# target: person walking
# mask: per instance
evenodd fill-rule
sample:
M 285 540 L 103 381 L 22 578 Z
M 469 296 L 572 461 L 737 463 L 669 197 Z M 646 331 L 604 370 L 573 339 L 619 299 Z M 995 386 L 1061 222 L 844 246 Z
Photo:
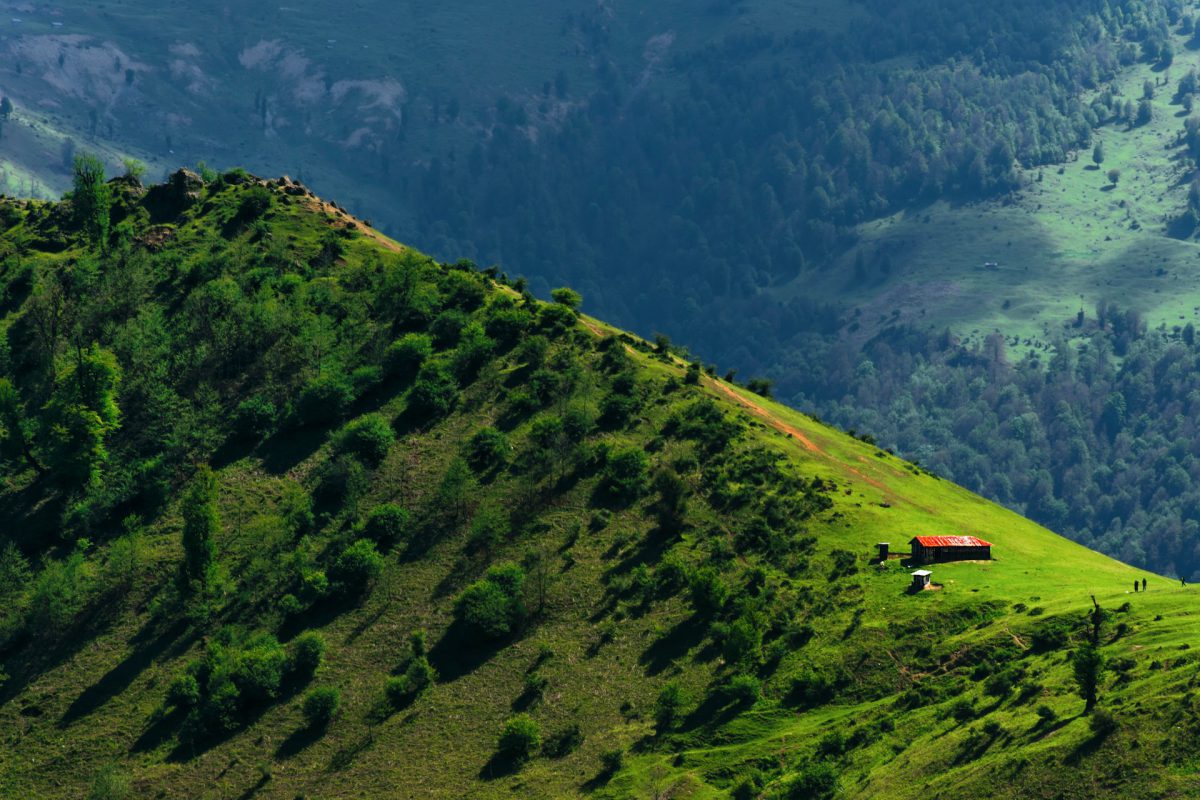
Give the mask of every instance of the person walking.
M 1145 592 L 1147 587 L 1147 579 L 1143 578 L 1142 581 L 1142 591 Z

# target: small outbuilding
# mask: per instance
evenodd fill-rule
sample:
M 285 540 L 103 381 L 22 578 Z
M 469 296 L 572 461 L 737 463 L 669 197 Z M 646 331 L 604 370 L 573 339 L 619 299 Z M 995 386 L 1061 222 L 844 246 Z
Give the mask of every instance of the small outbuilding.
M 931 584 L 931 572 L 927 570 L 917 570 L 911 573 L 912 579 L 911 592 L 923 591 L 930 588 Z
M 886 562 L 889 558 L 890 552 L 890 543 L 885 542 L 877 543 L 878 553 L 878 560 L 881 562 Z
M 973 536 L 917 536 L 910 541 L 912 558 L 915 563 L 932 563 L 965 560 L 990 560 L 992 544 Z

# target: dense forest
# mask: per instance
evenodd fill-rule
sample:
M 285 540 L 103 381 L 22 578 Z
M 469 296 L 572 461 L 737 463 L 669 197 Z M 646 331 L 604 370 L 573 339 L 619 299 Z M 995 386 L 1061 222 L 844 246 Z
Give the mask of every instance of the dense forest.
M 1080 315 L 1061 327 L 1052 346 L 1044 352 L 1023 348 L 1021 342 L 994 333 L 978 346 L 962 346 L 951 336 L 904 327 L 887 330 L 858 351 L 844 344 L 814 342 L 810 357 L 829 368 L 818 380 L 806 380 L 795 401 L 818 410 L 830 420 L 896 448 L 944 476 L 987 495 L 1080 542 L 1146 568 L 1191 578 L 1200 570 L 1200 436 L 1196 423 L 1200 390 L 1200 357 L 1194 327 L 1148 329 L 1138 313 L 1102 302 L 1091 316 Z
M 749 336 L 769 353 L 799 332 L 830 329 L 836 312 L 804 297 L 782 306 L 759 291 L 824 265 L 845 245 L 850 226 L 907 205 L 939 197 L 977 198 L 1010 191 L 1019 184 L 1017 168 L 1056 163 L 1089 144 L 1094 127 L 1120 117 L 1137 122 L 1136 98 L 1105 97 L 1085 104 L 1082 92 L 1103 87 L 1121 66 L 1140 61 L 1170 64 L 1172 27 L 1192 24 L 1179 2 L 1024 2 L 997 7 L 946 0 L 874 4 L 844 35 L 817 31 L 732 36 L 703 50 L 670 56 L 669 79 L 646 84 L 605 57 L 605 15 L 572 17 L 596 48 L 600 89 L 586 98 L 573 98 L 568 86 L 548 84 L 540 105 L 501 98 L 485 139 L 455 159 L 435 158 L 416 181 L 410 205 L 420 212 L 411 234 L 438 253 L 465 253 L 539 277 L 534 288 L 544 293 L 550 276 L 579 286 L 599 313 L 633 327 L 666 330 L 717 361 L 747 363 L 741 343 Z M 749 330 L 745 320 L 765 318 L 772 323 Z

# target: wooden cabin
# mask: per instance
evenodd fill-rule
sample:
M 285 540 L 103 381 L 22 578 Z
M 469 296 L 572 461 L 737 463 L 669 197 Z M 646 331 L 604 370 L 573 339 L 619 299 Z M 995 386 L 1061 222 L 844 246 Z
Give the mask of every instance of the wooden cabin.
M 931 563 L 966 560 L 990 560 L 992 544 L 973 536 L 917 536 L 910 541 L 912 558 L 915 563 Z

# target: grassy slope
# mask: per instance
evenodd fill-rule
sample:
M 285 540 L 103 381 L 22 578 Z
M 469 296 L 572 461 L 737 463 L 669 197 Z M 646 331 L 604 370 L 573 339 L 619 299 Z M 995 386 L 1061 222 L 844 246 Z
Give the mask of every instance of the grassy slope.
M 1090 149 L 1063 166 L 1025 173 L 1027 186 L 1008 199 L 963 205 L 939 202 L 860 226 L 858 245 L 843 257 L 841 278 L 827 281 L 818 290 L 861 307 L 862 336 L 878 330 L 898 309 L 904 321 L 939 328 L 947 326 L 973 339 L 997 331 L 1045 346 L 1049 329 L 1104 299 L 1140 310 L 1153 325 L 1182 326 L 1200 316 L 1200 245 L 1169 236 L 1170 224 L 1186 207 L 1188 179 L 1179 159 L 1183 151 L 1178 139 L 1188 115 L 1173 100 L 1181 76 L 1200 65 L 1200 51 L 1186 48 L 1184 38 L 1177 37 L 1175 63 L 1165 72 L 1140 63 L 1123 71 L 1113 85 L 1121 98 L 1138 100 L 1145 81 L 1167 81 L 1155 91 L 1153 122 L 1131 130 L 1125 124 L 1104 126 L 1097 134 L 1107 154 L 1100 170 L 1093 166 Z M 845 281 L 860 253 L 867 263 L 886 253 L 894 264 L 890 277 L 875 275 L 862 286 Z M 1118 186 L 1109 188 L 1106 174 L 1112 167 L 1122 171 Z M 813 291 L 807 278 L 784 293 Z M 984 270 L 987 261 L 999 261 L 999 270 Z
M 1095 796 L 1101 785 L 1184 796 L 1190 784 L 1178 754 L 1192 752 L 1190 734 L 1171 727 L 1191 698 L 1180 699 L 1195 671 L 1179 648 L 1200 633 L 1188 590 L 1112 561 L 788 409 L 711 381 L 703 389 L 749 425 L 749 441 L 783 453 L 800 473 L 834 481 L 839 488 L 833 510 L 807 523 L 820 557 L 796 583 L 780 576 L 785 593 L 805 589 L 815 595 L 815 640 L 789 654 L 765 685 L 767 699 L 743 714 L 721 707 L 701 714 L 665 743 L 647 740 L 654 697 L 667 678 L 680 679 L 697 705 L 722 665 L 682 596 L 635 608 L 610 594 L 613 579 L 662 554 L 641 507 L 618 512 L 606 528 L 569 544 L 569 530 L 588 519 L 590 479 L 559 496 L 541 517 L 543 532 L 504 546 L 497 557 L 518 558 L 529 544 L 551 548 L 561 576 L 552 589 L 547 618 L 513 643 L 466 664 L 440 663 L 444 680 L 412 706 L 379 722 L 371 714 L 412 630 L 422 626 L 436 643 L 448 621 L 454 591 L 483 568 L 461 557 L 461 532 L 415 562 L 391 556 L 377 588 L 360 608 L 307 620 L 330 644 L 318 683 L 340 687 L 346 707 L 321 738 L 303 735 L 297 697 L 273 705 L 248 727 L 196 754 L 175 750 L 174 727 L 152 723 L 167 685 L 200 646 L 198 637 L 153 601 L 176 566 L 179 520 L 173 509 L 157 522 L 148 543 L 151 563 L 130 595 L 85 619 L 67 640 L 47 651 L 21 652 L 6 665 L 14 680 L 0 697 L 0 795 L 76 798 L 101 766 L 114 761 L 134 774 L 139 795 L 207 797 L 361 797 L 640 796 L 675 785 L 679 796 L 723 797 L 740 771 L 765 760 L 784 772 L 833 728 L 850 732 L 887 717 L 896 728 L 849 752 L 841 766 L 849 796 Z M 1038 685 L 1031 699 L 985 699 L 969 679 L 965 690 L 1005 731 L 965 757 L 970 727 L 943 718 L 953 692 L 907 712 L 893 704 L 898 693 L 915 686 L 938 687 L 964 681 L 962 663 L 1000 644 L 1026 648 L 1032 628 L 1059 614 L 1078 621 L 1093 595 L 1109 610 L 1132 598 L 1133 610 L 1115 617 L 1131 631 L 1105 645 L 1107 655 L 1135 659 L 1126 679 L 1104 694 L 1104 705 L 1116 709 L 1123 728 L 1102 744 L 1092 744 L 1061 652 L 1018 658 Z M 289 434 L 225 461 L 220 472 L 223 528 L 218 550 L 233 582 L 246 578 L 263 548 L 253 522 L 276 503 L 286 480 L 304 480 L 331 452 L 324 432 Z M 428 432 L 405 435 L 375 474 L 363 508 L 391 499 L 418 508 L 473 430 L 497 418 L 500 372 L 468 388 L 460 411 Z M 483 779 L 499 727 L 521 696 L 523 679 L 544 644 L 555 653 L 542 670 L 551 683 L 544 702 L 531 711 L 547 734 L 578 721 L 587 737 L 581 749 L 562 760 L 539 758 L 519 773 Z M 866 565 L 875 541 L 891 541 L 897 550 L 914 534 L 977 532 L 996 543 L 994 563 L 941 565 L 933 571 L 941 591 L 907 596 L 908 574 L 896 561 L 881 570 Z M 781 705 L 790 676 L 806 666 L 846 669 L 856 681 L 832 704 L 800 714 Z M 275 234 L 313 240 L 333 219 L 292 203 L 271 220 Z M 698 502 L 680 550 L 698 564 L 708 559 L 703 529 L 728 522 Z M 645 446 L 670 409 L 664 401 L 648 407 L 641 422 L 606 438 Z M 825 554 L 841 547 L 857 555 L 860 573 L 827 583 Z M 684 369 L 631 350 L 644 379 L 656 386 Z M 269 630 L 279 623 L 272 607 L 250 610 L 234 605 L 229 619 Z M 626 769 L 608 782 L 601 776 L 600 753 L 632 745 Z M 177 244 L 184 253 L 214 221 L 201 217 L 181 223 Z M 1065 722 L 1048 730 L 1035 727 L 1037 704 L 1049 703 Z M 512 503 L 510 478 L 485 486 L 480 496 Z M 380 245 L 361 235 L 350 245 L 349 261 L 370 256 Z M 389 416 L 403 412 L 404 393 L 376 401 Z M 1150 580 L 1150 593 L 1130 597 L 1129 583 L 1140 576 Z M 810 440 L 815 450 L 777 430 L 788 426 Z M 670 442 L 656 460 L 686 452 Z

